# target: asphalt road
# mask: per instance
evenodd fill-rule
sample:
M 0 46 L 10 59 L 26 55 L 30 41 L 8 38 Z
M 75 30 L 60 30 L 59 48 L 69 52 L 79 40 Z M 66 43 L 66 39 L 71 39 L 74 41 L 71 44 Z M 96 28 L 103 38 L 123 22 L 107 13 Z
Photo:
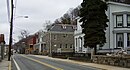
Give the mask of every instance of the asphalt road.
M 12 61 L 13 59 L 12 66 L 12 70 L 101 70 L 99 69 L 83 65 L 81 65 L 74 63 L 67 62 L 61 61 L 50 59 L 44 58 L 40 58 L 29 55 L 24 55 L 16 54 L 14 55 Z

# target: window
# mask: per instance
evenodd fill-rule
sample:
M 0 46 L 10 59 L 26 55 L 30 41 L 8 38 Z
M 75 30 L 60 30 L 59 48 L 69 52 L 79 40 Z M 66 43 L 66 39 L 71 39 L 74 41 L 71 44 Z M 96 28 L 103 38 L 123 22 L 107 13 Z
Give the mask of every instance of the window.
M 127 46 L 130 47 L 130 33 L 128 33 L 127 36 Z
M 45 47 L 42 45 L 44 44 L 41 44 L 41 52 L 43 52 L 43 51 L 43 46 L 45 50 Z
M 44 50 L 47 50 L 47 45 L 45 43 L 43 47 L 44 47 Z
M 73 44 L 70 44 L 70 48 L 73 48 Z
M 116 22 L 117 26 L 116 24 L 117 27 L 122 27 L 123 25 L 123 15 L 117 15 L 116 18 Z
M 54 35 L 54 40 L 58 39 L 57 38 L 57 35 Z
M 42 37 L 42 43 L 44 41 L 44 37 Z
M 60 44 L 60 48 L 62 48 L 62 44 Z
M 127 15 L 127 26 L 130 27 L 130 15 Z
M 65 25 L 61 26 L 64 28 L 62 29 L 66 29 L 66 26 Z
M 117 34 L 117 47 L 123 47 L 123 33 L 119 33 L 121 34 Z
M 65 44 L 65 48 L 67 48 L 67 44 Z
M 65 34 L 63 36 L 64 38 L 68 36 L 69 35 Z
M 76 48 L 77 47 L 77 37 L 75 41 L 76 41 L 75 43 Z

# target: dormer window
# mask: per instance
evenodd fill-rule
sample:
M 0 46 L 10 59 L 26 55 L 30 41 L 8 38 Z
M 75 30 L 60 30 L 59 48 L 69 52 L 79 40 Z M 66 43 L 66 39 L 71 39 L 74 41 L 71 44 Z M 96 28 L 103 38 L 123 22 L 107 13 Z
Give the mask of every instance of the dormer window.
M 116 18 L 116 23 L 117 25 L 115 26 L 119 27 L 123 27 L 123 15 L 117 15 Z
M 66 26 L 64 25 L 61 27 L 64 29 L 66 29 Z

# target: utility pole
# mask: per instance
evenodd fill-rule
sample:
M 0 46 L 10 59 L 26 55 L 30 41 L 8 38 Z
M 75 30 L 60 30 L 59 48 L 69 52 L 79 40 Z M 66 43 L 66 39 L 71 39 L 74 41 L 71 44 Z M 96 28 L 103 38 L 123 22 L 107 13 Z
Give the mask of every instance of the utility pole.
M 8 57 L 8 61 L 10 61 L 11 53 L 12 42 L 12 38 L 13 26 L 13 11 L 14 13 L 13 8 L 14 10 L 13 0 L 11 0 L 11 16 L 10 27 L 10 31 L 9 44 L 9 52 Z

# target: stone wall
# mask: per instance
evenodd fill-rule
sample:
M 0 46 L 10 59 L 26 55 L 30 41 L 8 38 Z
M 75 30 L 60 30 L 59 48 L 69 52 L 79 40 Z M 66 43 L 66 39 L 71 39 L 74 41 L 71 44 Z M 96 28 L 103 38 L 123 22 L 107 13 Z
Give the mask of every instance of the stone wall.
M 99 55 L 94 55 L 92 58 L 92 62 L 100 64 L 103 64 L 115 66 L 126 67 L 130 68 L 130 55 L 122 56 L 113 56 Z

